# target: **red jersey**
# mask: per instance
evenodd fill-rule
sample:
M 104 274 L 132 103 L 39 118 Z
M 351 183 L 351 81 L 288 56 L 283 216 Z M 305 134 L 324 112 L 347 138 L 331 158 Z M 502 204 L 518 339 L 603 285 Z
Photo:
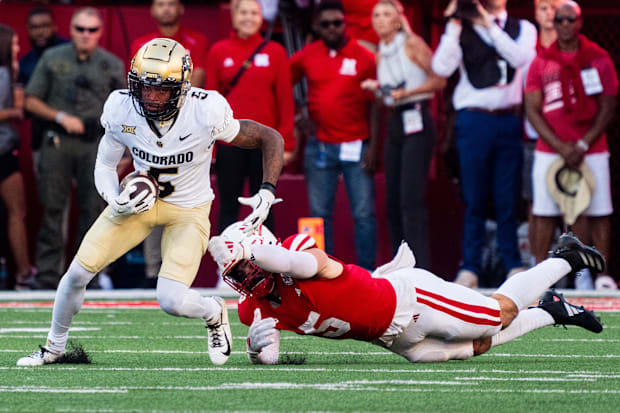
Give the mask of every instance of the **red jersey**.
M 278 42 L 271 41 L 256 54 L 250 67 L 244 71 L 237 83 L 228 93 L 225 97 L 233 109 L 235 117 L 239 119 L 251 119 L 278 130 L 284 138 L 285 150 L 292 151 L 295 147 L 295 140 L 293 136 L 294 122 L 294 104 L 288 59 L 285 49 Z M 209 64 L 206 69 L 206 89 L 211 89 L 226 92 L 231 81 L 235 77 L 244 61 L 248 58 L 264 40 L 259 33 L 247 39 L 243 39 L 233 33 L 229 39 L 218 41 L 211 48 L 208 54 L 208 60 Z
M 206 63 L 206 56 L 208 49 L 209 43 L 206 36 L 199 32 L 180 27 L 178 31 L 170 38 L 180 43 L 183 47 L 189 51 L 193 64 L 194 68 L 200 68 L 205 69 Z M 133 57 L 140 47 L 154 38 L 167 37 L 159 32 L 153 32 L 142 36 L 134 40 L 131 45 L 131 53 Z
M 291 57 L 291 76 L 293 83 L 297 83 L 304 75 L 308 80 L 308 103 L 310 115 L 317 125 L 317 138 L 321 141 L 332 143 L 340 143 L 369 138 L 369 120 L 370 102 L 374 100 L 374 94 L 362 89 L 360 85 L 363 80 L 376 78 L 375 59 L 372 53 L 358 44 L 354 39 L 349 39 L 346 45 L 338 51 L 328 48 L 323 41 L 314 41 Z
M 344 269 L 341 275 L 334 279 L 321 279 L 297 280 L 285 275 L 277 274 L 275 278 L 276 287 L 281 298 L 281 305 L 274 307 L 265 297 L 260 299 L 242 296 L 239 301 L 238 311 L 241 322 L 251 326 L 256 308 L 260 308 L 262 317 L 275 317 L 278 321 L 275 328 L 297 332 L 299 334 L 308 334 L 337 339 L 352 339 L 371 341 L 381 337 L 391 324 L 396 310 L 396 293 L 390 282 L 382 278 L 373 278 L 367 270 L 353 264 L 343 265 Z M 310 248 L 315 243 L 307 241 L 308 235 L 297 235 L 287 239 L 282 245 L 293 250 L 300 250 Z
M 562 141 L 573 142 L 581 139 L 592 126 L 592 121 L 586 122 L 580 122 L 574 114 L 565 110 L 561 79 L 561 66 L 559 62 L 544 57 L 544 53 L 539 53 L 530 65 L 525 89 L 525 93 L 537 91 L 542 91 L 542 114 L 548 124 L 554 132 Z M 603 57 L 592 60 L 588 66 L 582 68 L 582 79 L 585 73 L 591 76 L 598 77 L 600 84 L 600 88 L 594 87 L 591 93 L 586 98 L 592 104 L 596 105 L 597 95 L 601 93 L 608 96 L 616 96 L 618 87 L 618 81 L 614 65 L 609 57 Z M 604 135 L 596 141 L 586 153 L 599 153 L 608 151 L 606 136 Z M 554 149 L 541 139 L 538 139 L 536 150 L 544 152 L 555 153 Z M 576 53 L 560 52 L 564 61 L 568 62 L 576 58 Z M 574 94 L 574 89 L 571 85 L 571 99 L 575 99 Z

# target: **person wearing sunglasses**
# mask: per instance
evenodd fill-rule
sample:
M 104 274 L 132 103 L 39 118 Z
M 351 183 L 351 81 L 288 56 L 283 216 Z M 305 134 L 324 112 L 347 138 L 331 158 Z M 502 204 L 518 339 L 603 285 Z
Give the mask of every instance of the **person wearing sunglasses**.
M 361 81 L 376 76 L 374 55 L 346 33 L 345 17 L 342 3 L 334 1 L 324 1 L 318 6 L 313 25 L 318 38 L 291 57 L 292 83 L 297 83 L 304 75 L 308 83 L 308 110 L 312 126 L 303 131 L 307 138 L 304 163 L 311 217 L 321 217 L 324 221 L 326 251 L 331 254 L 334 248 L 333 233 L 333 218 L 336 194 L 340 174 L 344 178 L 355 224 L 356 251 L 359 265 L 368 269 L 373 268 L 377 247 L 374 173 L 377 161 L 377 131 L 374 124 L 376 117 L 373 110 L 374 94 L 361 88 Z
M 557 41 L 539 53 L 530 66 L 525 91 L 525 105 L 528 118 L 539 135 L 534 157 L 532 176 L 533 184 L 533 214 L 537 218 L 535 252 L 536 260 L 540 262 L 551 245 L 558 217 L 563 215 L 558 205 L 553 199 L 546 183 L 547 172 L 553 162 L 561 158 L 570 169 L 579 170 L 584 162 L 592 172 L 595 180 L 590 203 L 572 226 L 572 230 L 583 239 L 592 241 L 605 257 L 610 257 L 611 226 L 609 217 L 613 211 L 611 197 L 609 163 L 609 151 L 605 132 L 615 114 L 618 79 L 613 63 L 608 53 L 599 46 L 580 33 L 583 23 L 581 9 L 577 3 L 569 1 L 558 7 L 553 20 L 553 24 L 557 33 Z M 597 289 L 617 289 L 615 282 L 609 275 L 599 274 L 594 283 Z
M 51 47 L 65 43 L 69 40 L 59 36 L 56 32 L 57 27 L 55 21 L 52 11 L 46 7 L 37 6 L 30 11 L 27 18 L 26 25 L 31 46 L 31 50 L 22 57 L 19 62 L 19 67 L 18 82 L 25 86 L 28 83 L 40 58 L 44 52 Z M 38 163 L 45 122 L 35 117 L 31 117 L 31 140 L 33 161 L 35 172 L 38 170 Z
M 79 209 L 79 221 L 77 239 L 81 238 L 103 208 L 103 204 L 95 188 L 93 174 L 88 172 L 94 169 L 98 142 L 103 133 L 99 121 L 105 100 L 111 91 L 125 87 L 124 65 L 121 60 L 98 46 L 103 30 L 103 22 L 98 9 L 87 7 L 76 10 L 71 19 L 71 42 L 53 47 L 44 52 L 26 88 L 25 108 L 36 117 L 47 122 L 44 128 L 38 168 L 38 182 L 39 196 L 43 209 L 43 217 L 38 237 L 36 263 L 39 269 L 35 282 L 35 288 L 55 289 L 63 271 L 64 252 L 63 215 L 69 201 L 73 180 Z
M 489 207 L 493 202 L 497 231 L 497 249 L 504 263 L 500 270 L 506 278 L 523 268 L 517 237 L 517 210 L 522 168 L 523 147 L 523 127 L 522 106 L 524 78 L 523 73 L 536 54 L 537 31 L 534 25 L 526 20 L 512 17 L 507 11 L 507 0 L 473 0 L 476 12 L 474 17 L 459 17 L 458 0 L 451 0 L 444 13 L 448 22 L 432 60 L 432 68 L 435 73 L 446 78 L 458 71 L 460 76 L 452 96 L 452 103 L 456 112 L 455 133 L 460 172 L 460 180 L 465 206 L 463 246 L 463 260 L 455 282 L 471 287 L 477 287 L 483 270 L 483 251 L 486 235 L 485 228 Z

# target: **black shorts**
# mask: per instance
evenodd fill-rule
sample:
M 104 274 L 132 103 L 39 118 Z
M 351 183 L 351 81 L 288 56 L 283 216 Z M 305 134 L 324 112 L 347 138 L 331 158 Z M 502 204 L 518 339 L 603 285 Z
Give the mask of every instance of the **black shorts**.
M 2 182 L 14 173 L 20 170 L 19 166 L 18 155 L 18 150 L 12 150 L 4 154 L 0 155 L 0 182 Z

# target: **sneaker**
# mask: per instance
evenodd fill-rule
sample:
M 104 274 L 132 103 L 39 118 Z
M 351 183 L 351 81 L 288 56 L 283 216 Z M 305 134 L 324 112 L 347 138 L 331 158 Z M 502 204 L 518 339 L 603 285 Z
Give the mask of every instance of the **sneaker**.
M 221 311 L 220 315 L 215 322 L 211 323 L 207 322 L 206 327 L 208 331 L 208 349 L 210 358 L 213 364 L 217 365 L 221 365 L 225 364 L 231 354 L 232 342 L 232 336 L 229 321 L 226 303 L 222 298 L 218 297 L 213 297 L 221 305 Z
M 594 248 L 585 245 L 571 233 L 565 233 L 560 236 L 557 245 L 556 249 L 549 253 L 549 257 L 562 258 L 566 260 L 571 266 L 573 271 L 578 271 L 587 268 L 594 274 L 603 272 L 605 269 L 605 261 L 601 253 Z
M 557 293 L 554 289 L 546 292 L 540 301 L 538 307 L 549 313 L 553 318 L 556 325 L 573 325 L 578 326 L 595 333 L 599 333 L 603 330 L 603 326 L 600 321 L 600 318 L 591 311 L 586 309 L 582 306 L 572 305 L 565 300 L 562 294 Z
M 38 366 L 55 363 L 59 361 L 63 357 L 65 353 L 63 352 L 55 352 L 43 346 L 40 346 L 40 350 L 33 353 L 29 356 L 20 358 L 17 362 L 17 366 L 24 366 L 28 367 L 33 366 Z
M 473 271 L 463 269 L 458 272 L 457 276 L 453 282 L 460 285 L 473 289 L 478 288 L 478 277 Z

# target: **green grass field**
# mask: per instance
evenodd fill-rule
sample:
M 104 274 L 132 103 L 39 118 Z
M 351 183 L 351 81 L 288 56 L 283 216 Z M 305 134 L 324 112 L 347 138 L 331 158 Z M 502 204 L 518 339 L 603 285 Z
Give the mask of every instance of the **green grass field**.
M 251 366 L 244 352 L 247 327 L 240 324 L 235 310 L 230 311 L 234 340 L 233 354 L 225 366 L 211 366 L 206 349 L 206 331 L 199 321 L 171 317 L 157 309 L 84 309 L 76 317 L 71 335 L 92 356 L 92 364 L 65 364 L 31 368 L 15 367 L 16 359 L 28 354 L 45 342 L 52 309 L 26 308 L 0 308 L 0 412 L 165 412 L 262 411 L 453 412 L 483 411 L 494 412 L 559 412 L 620 412 L 620 313 L 600 313 L 606 328 L 599 336 L 577 328 L 545 328 L 506 345 L 491 350 L 488 354 L 465 361 L 431 364 L 412 364 L 378 347 L 366 343 L 304 337 L 285 332 L 282 336 L 281 355 L 293 362 L 305 359 L 305 363 L 273 366 Z

